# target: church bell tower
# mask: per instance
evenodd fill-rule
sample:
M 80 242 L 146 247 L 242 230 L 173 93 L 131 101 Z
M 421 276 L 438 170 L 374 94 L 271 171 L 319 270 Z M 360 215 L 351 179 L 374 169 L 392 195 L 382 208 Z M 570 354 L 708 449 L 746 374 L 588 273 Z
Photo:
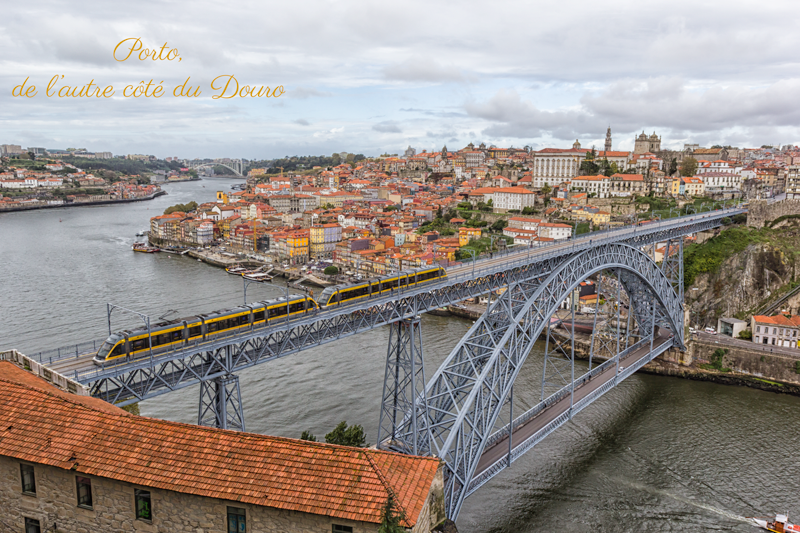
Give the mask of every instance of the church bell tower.
M 610 125 L 607 130 L 606 136 L 605 139 L 605 152 L 610 152 L 612 147 L 612 142 Z

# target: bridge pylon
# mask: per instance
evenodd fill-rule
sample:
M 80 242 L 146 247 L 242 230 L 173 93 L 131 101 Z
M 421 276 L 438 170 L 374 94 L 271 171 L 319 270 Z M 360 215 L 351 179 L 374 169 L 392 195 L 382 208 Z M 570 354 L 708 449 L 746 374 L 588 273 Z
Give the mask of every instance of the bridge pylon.
M 198 425 L 234 430 L 245 431 L 245 427 L 238 376 L 233 374 L 223 376 L 199 382 L 201 387 L 198 420 Z
M 426 382 L 424 371 L 420 316 L 401 320 L 390 325 L 390 331 L 378 434 L 378 445 L 381 448 L 415 455 L 428 454 L 428 440 L 422 430 L 428 411 L 425 389 Z

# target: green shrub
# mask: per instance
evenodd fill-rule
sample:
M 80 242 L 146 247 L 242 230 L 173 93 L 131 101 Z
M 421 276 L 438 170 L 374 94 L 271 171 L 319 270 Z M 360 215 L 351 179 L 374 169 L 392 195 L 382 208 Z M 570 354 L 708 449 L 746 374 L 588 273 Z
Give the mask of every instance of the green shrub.
M 323 273 L 326 275 L 336 275 L 340 272 L 339 271 L 338 267 L 334 266 L 329 266 L 324 269 Z

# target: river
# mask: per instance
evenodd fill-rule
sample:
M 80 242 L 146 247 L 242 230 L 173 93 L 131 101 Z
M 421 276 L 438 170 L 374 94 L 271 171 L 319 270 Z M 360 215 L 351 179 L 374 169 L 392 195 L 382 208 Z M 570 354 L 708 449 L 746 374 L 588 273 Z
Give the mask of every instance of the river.
M 735 387 L 636 374 L 588 408 L 468 499 L 457 524 L 462 533 L 495 532 L 700 531 L 755 531 L 741 516 L 781 512 L 800 519 L 800 398 Z M 107 334 L 106 303 L 117 304 L 156 318 L 172 311 L 171 317 L 196 314 L 242 303 L 242 280 L 191 258 L 164 254 L 140 254 L 130 251 L 137 231 L 148 229 L 149 219 L 175 203 L 213 200 L 216 190 L 230 190 L 232 179 L 207 179 L 163 186 L 170 193 L 151 201 L 119 205 L 69 208 L 0 214 L 0 349 L 16 348 L 25 353 L 103 337 Z M 369 443 L 376 440 L 388 331 L 384 328 L 246 370 L 239 375 L 248 431 L 293 437 L 308 429 L 320 438 L 341 420 L 364 425 Z M 422 324 L 426 374 L 430 376 L 472 323 L 466 320 L 425 315 Z M 184 422 L 197 422 L 198 386 L 142 402 L 141 414 Z M 520 413 L 538 400 L 541 350 L 537 348 L 529 357 L 515 385 L 515 413 Z M 276 287 L 249 285 L 248 300 L 263 299 L 281 294 Z M 111 322 L 114 330 L 137 325 L 138 318 L 115 312 Z

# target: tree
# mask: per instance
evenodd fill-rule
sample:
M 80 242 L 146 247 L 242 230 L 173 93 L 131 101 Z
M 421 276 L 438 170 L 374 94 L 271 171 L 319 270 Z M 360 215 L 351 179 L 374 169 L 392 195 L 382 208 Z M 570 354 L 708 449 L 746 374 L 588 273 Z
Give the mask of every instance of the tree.
M 668 172 L 667 175 L 670 176 L 674 176 L 678 169 L 677 157 L 672 157 L 669 164 L 668 168 Z
M 326 275 L 332 275 L 330 276 L 336 275 L 340 272 L 339 271 L 338 267 L 332 265 L 327 267 L 322 271 Z
M 377 533 L 405 533 L 407 530 L 399 524 L 402 518 L 399 513 L 392 494 L 390 493 L 388 498 L 381 512 L 381 522 Z
M 552 192 L 552 188 L 550 187 L 548 183 L 545 183 L 541 189 L 541 193 L 546 197 Z
M 346 421 L 342 421 L 329 433 L 325 435 L 325 439 L 326 443 L 357 447 L 367 447 L 364 430 L 362 426 L 358 425 L 353 425 L 348 427 Z
M 35 160 L 36 158 L 35 153 L 31 151 L 29 151 L 27 152 L 29 160 Z
M 688 157 L 683 160 L 680 169 L 680 175 L 684 177 L 690 177 L 695 175 L 697 170 L 698 164 L 697 160 L 692 157 Z
M 309 431 L 303 431 L 301 435 L 300 439 L 313 442 L 317 442 L 317 438 Z
M 174 212 L 181 212 L 188 213 L 194 211 L 198 206 L 197 202 L 193 201 L 186 204 L 177 204 L 172 206 L 165 209 L 164 214 L 170 214 Z
M 505 219 L 499 219 L 491 225 L 491 229 L 494 231 L 501 231 L 508 225 L 508 221 Z
M 587 159 L 581 162 L 580 171 L 585 173 L 585 175 L 597 175 L 599 172 L 599 165 L 595 163 L 593 159 L 590 160 L 587 153 Z

